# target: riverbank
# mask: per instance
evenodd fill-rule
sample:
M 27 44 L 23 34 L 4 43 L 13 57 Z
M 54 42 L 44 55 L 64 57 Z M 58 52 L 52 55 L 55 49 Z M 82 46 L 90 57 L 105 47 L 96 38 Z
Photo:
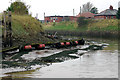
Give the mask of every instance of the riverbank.
M 43 28 L 41 24 L 38 20 L 34 18 L 29 15 L 18 15 L 12 14 L 12 29 L 13 33 L 12 31 L 13 35 L 13 41 L 14 43 L 12 44 L 16 45 L 21 44 L 21 45 L 35 43 L 44 43 L 48 41 L 54 41 L 52 40 L 51 40 L 44 36 L 44 32 Z
M 72 31 L 58 30 L 45 30 L 46 33 L 48 33 L 48 32 L 52 34 L 55 34 L 53 33 L 57 32 L 57 35 L 60 36 L 75 36 L 83 38 L 86 37 L 95 38 L 99 38 L 110 39 L 114 38 L 112 39 L 118 39 L 118 32 L 117 31 L 113 32 L 114 31 L 110 32 L 112 31 L 86 31 L 82 32 L 76 31 Z
M 118 20 L 116 19 L 108 19 L 110 20 L 106 19 L 108 20 L 89 20 L 88 24 L 85 26 L 79 26 L 78 28 L 78 23 L 76 22 L 70 22 L 72 21 L 65 22 L 55 23 L 51 23 L 41 24 L 43 25 L 43 29 L 47 32 L 53 33 L 58 32 L 58 35 L 71 36 L 78 36 L 89 37 L 93 37 L 100 38 L 98 37 L 105 38 L 117 38 L 118 36 Z
M 15 48 L 22 45 L 38 44 L 42 43 L 53 42 L 57 41 L 56 39 L 52 39 L 45 36 L 44 30 L 41 24 L 38 20 L 33 17 L 29 15 L 19 15 L 12 13 L 12 22 L 11 20 L 12 28 L 12 47 L 6 46 L 8 47 L 4 47 L 1 49 L 7 49 L 12 48 L 16 47 Z M 1 26 L 0 28 L 0 32 L 2 33 L 4 33 L 4 26 Z M 0 36 L 2 38 L 1 36 L 3 36 L 3 34 Z M 7 22 L 7 17 L 6 20 Z
M 41 66 L 41 61 L 49 64 L 51 64 L 43 67 L 41 67 L 32 71 L 31 70 L 19 72 L 20 69 L 19 68 L 11 69 L 12 70 L 18 70 L 18 71 L 14 73 L 7 73 L 8 76 L 4 77 L 3 80 L 8 80 L 12 78 L 16 79 L 15 80 L 33 78 L 84 78 L 104 78 L 117 78 L 118 64 L 117 66 L 118 59 L 117 55 L 118 51 L 118 45 L 116 41 L 107 40 L 103 39 L 104 40 L 96 39 L 91 39 L 87 38 L 86 40 L 91 44 L 97 44 L 102 45 L 100 44 L 104 44 L 108 45 L 104 47 L 103 50 L 92 50 L 84 51 L 78 50 L 76 53 L 76 50 L 72 51 L 71 51 L 70 47 L 68 50 L 65 49 L 45 50 L 44 53 L 40 54 L 36 54 L 39 52 L 44 52 L 40 50 L 34 51 L 32 51 L 28 53 L 23 55 L 20 59 L 21 60 L 15 61 L 15 63 L 13 64 L 18 63 L 18 65 L 23 64 L 25 68 L 26 65 L 29 69 L 30 65 L 31 64 L 33 65 L 30 67 L 39 67 L 40 64 Z M 80 48 L 84 48 L 88 45 L 87 44 L 83 46 L 79 46 L 79 47 Z M 25 63 L 21 63 L 22 58 L 23 59 L 25 60 L 27 60 L 23 62 Z M 68 75 L 64 75 L 62 72 L 63 72 Z M 78 55 L 82 53 L 85 53 L 82 55 Z M 59 71 L 59 69 L 62 69 L 62 71 Z M 11 59 L 10 63 L 12 61 Z M 78 47 L 74 47 L 77 48 L 78 48 Z M 62 62 L 60 61 L 63 60 Z M 35 80 L 37 79 L 32 79 Z M 73 47 L 72 49 L 74 49 Z M 62 52 L 60 51 L 62 50 Z M 30 59 L 30 63 L 29 61 Z M 57 59 L 57 63 L 56 61 Z M 14 66 L 16 65 L 12 65 Z M 7 71 L 6 69 L 5 71 Z M 57 72 L 55 72 L 56 70 Z M 58 71 L 59 73 L 57 73 Z M 45 57 L 46 56 L 48 57 Z M 73 67 L 70 67 L 71 66 Z M 72 74 L 74 75 L 71 75 Z M 55 75 L 57 76 L 54 76 Z M 17 79 L 18 78 L 20 79 Z

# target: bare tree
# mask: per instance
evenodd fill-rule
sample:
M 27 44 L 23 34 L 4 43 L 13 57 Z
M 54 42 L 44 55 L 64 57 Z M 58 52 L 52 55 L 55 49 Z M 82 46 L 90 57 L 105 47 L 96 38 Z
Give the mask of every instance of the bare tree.
M 93 4 L 89 2 L 85 3 L 87 4 L 83 4 L 82 11 L 83 12 L 90 12 L 93 6 Z

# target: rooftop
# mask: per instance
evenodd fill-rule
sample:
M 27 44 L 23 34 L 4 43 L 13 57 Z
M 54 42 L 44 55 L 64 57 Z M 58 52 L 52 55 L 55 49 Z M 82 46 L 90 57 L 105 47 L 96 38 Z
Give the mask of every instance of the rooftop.
M 82 13 L 80 15 L 80 13 L 75 17 L 84 17 L 89 18 L 90 17 L 94 17 L 95 14 L 94 14 L 90 12 L 86 12 Z
M 109 9 L 107 9 L 103 11 L 98 14 L 94 15 L 96 16 L 107 15 L 116 15 L 117 11 L 115 8 L 114 10 L 112 6 L 110 6 Z

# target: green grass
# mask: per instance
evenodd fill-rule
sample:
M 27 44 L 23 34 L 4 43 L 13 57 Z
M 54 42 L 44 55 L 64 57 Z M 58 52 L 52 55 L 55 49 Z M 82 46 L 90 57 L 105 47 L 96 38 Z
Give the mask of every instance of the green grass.
M 103 28 L 96 27 L 92 27 L 88 30 L 91 31 L 118 31 L 118 27 L 114 26 L 110 26 L 106 27 L 101 27 Z
M 38 33 L 43 31 L 42 27 L 39 21 L 38 21 L 34 18 L 30 17 L 32 16 L 26 15 L 12 15 L 12 21 L 13 35 L 18 36 L 28 36 L 32 35 L 30 36 L 34 35 L 38 34 Z
M 26 32 L 24 28 L 23 29 L 22 24 L 18 24 L 20 23 L 16 21 L 13 21 L 12 26 L 13 26 L 12 30 L 13 28 L 13 35 L 16 36 L 25 36 L 29 34 L 29 32 Z
M 76 22 L 70 22 L 72 21 L 68 22 L 64 22 L 56 23 L 52 23 L 44 24 L 43 27 L 44 30 L 59 30 L 72 31 L 84 31 L 88 29 L 87 27 L 78 27 Z
M 34 18 L 29 15 L 18 15 L 12 14 L 12 29 L 13 33 L 12 31 L 13 35 L 14 40 L 15 38 L 15 45 L 18 45 L 18 41 L 20 45 L 21 44 L 29 44 L 33 43 L 40 42 L 39 40 L 41 39 L 42 40 L 43 39 L 41 35 L 40 37 L 40 32 L 43 32 L 44 31 L 40 22 Z
M 77 28 L 75 25 L 77 24 L 74 22 L 61 22 L 59 23 L 50 23 L 46 25 L 44 25 L 44 29 L 47 30 L 76 30 Z
M 13 42 L 13 46 L 23 45 L 27 44 L 38 43 L 48 40 L 42 35 L 40 35 L 41 32 L 45 32 L 44 31 L 40 22 L 34 18 L 29 15 L 17 15 L 12 13 L 12 32 Z M 0 28 L 0 34 L 2 31 L 1 30 L 3 29 Z
M 25 36 L 23 37 L 33 36 L 39 33 L 44 31 L 40 22 L 34 18 L 28 15 L 17 15 L 12 13 L 12 26 L 13 36 L 16 37 L 21 37 Z M 0 26 L 0 32 L 2 28 Z
M 71 26 L 73 25 L 68 26 L 64 25 L 57 25 L 59 26 L 54 26 L 48 29 L 52 30 L 54 29 L 57 30 L 77 30 L 73 27 Z
M 118 20 L 116 19 L 108 19 L 110 20 L 106 19 L 108 20 L 90 20 L 88 24 L 89 25 L 83 26 L 78 27 L 78 26 L 77 22 L 66 22 L 52 23 L 43 24 L 44 29 L 47 30 L 61 30 L 76 31 L 117 31 L 118 29 Z
M 118 29 L 118 20 L 116 19 L 107 19 L 105 20 L 93 20 L 93 22 L 88 24 L 88 30 L 91 31 L 97 31 L 95 30 L 100 31 L 117 31 Z

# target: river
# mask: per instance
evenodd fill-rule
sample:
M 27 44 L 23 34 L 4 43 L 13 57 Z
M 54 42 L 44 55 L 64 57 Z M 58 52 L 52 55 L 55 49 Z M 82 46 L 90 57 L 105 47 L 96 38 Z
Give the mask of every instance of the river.
M 32 67 L 30 69 L 26 68 L 16 67 L 3 68 L 2 71 L 1 77 L 3 77 L 3 79 L 1 80 L 8 80 L 13 78 L 13 79 L 17 80 L 17 78 L 21 79 L 22 80 L 24 78 L 118 78 L 118 44 L 117 40 L 110 40 L 100 39 L 102 40 L 96 39 L 87 39 L 86 38 L 87 42 L 84 46 L 79 46 L 66 49 L 58 49 L 44 50 L 40 51 L 40 50 L 30 52 L 21 56 L 21 59 L 27 60 L 25 61 L 33 64 L 35 62 L 37 64 L 32 65 L 28 64 Z M 96 50 L 91 49 L 85 50 L 78 50 L 81 48 L 86 48 L 90 46 L 91 45 L 104 45 L 103 48 L 104 49 Z M 44 61 L 44 64 L 39 64 L 37 61 L 41 62 Z M 15 60 L 17 60 L 16 58 Z M 33 60 L 34 62 L 32 62 Z

